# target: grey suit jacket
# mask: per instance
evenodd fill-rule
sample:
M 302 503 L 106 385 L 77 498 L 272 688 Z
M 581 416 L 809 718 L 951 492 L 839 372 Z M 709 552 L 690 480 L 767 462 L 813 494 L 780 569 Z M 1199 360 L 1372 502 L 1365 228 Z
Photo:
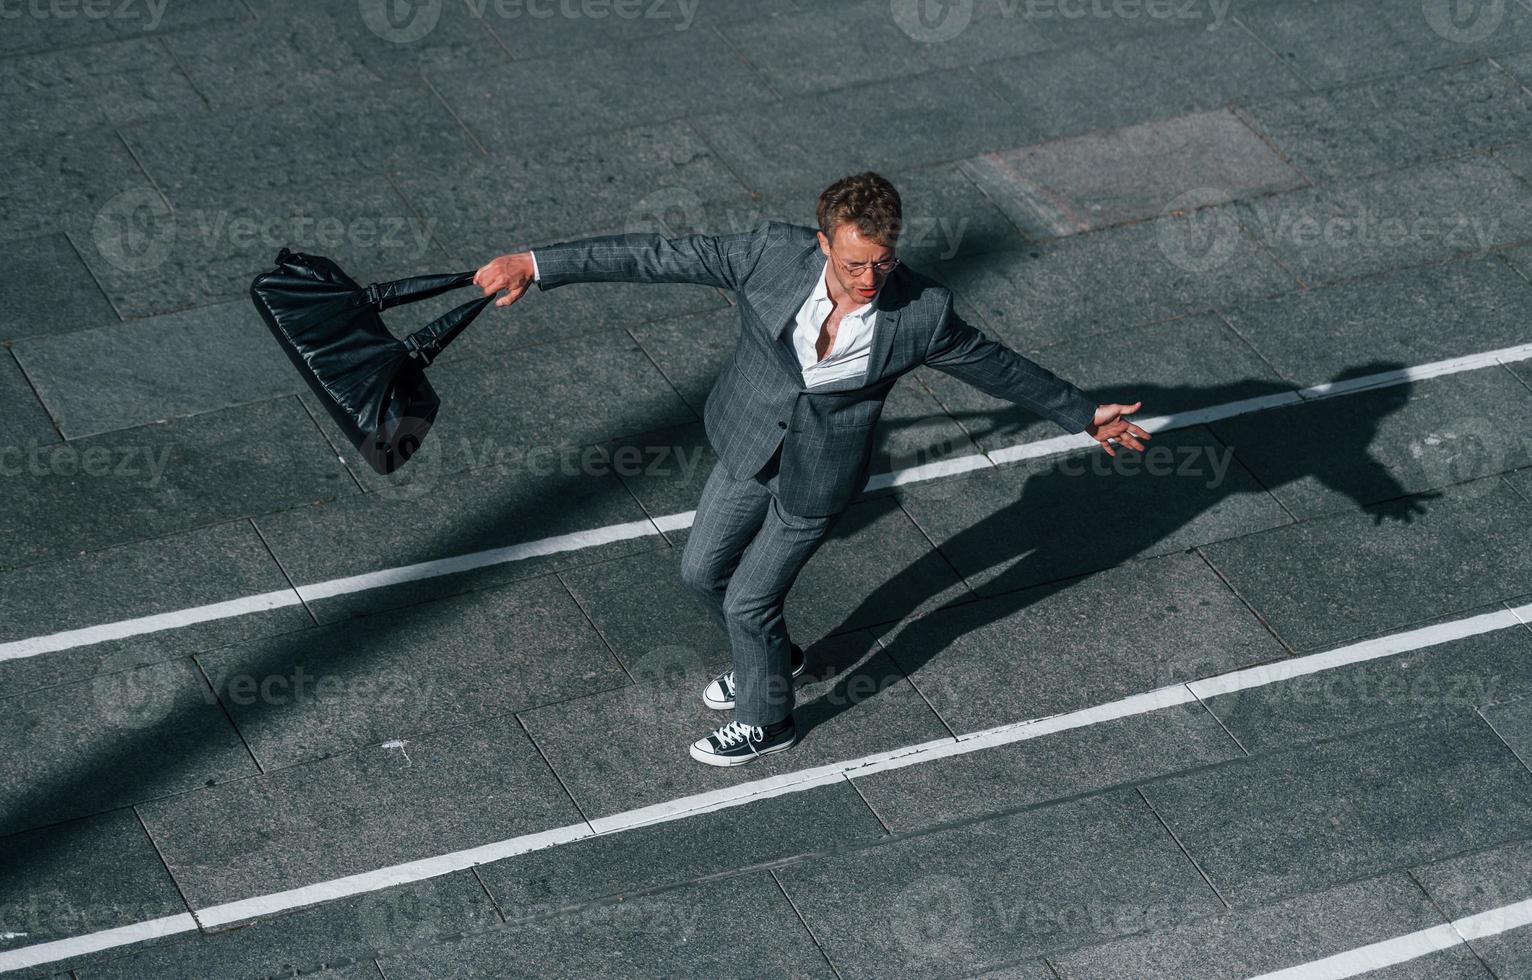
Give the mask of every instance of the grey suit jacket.
M 798 312 L 826 261 L 813 228 L 766 220 L 747 233 L 667 239 L 657 234 L 606 235 L 534 248 L 542 291 L 569 283 L 605 281 L 695 283 L 730 289 L 737 296 L 742 322 L 737 347 L 724 365 L 704 407 L 704 426 L 712 448 L 735 479 L 755 476 L 782 444 L 778 496 L 782 509 L 803 517 L 839 513 L 858 495 L 868 478 L 876 425 L 888 393 L 898 377 L 921 363 L 943 371 L 993 396 L 1019 404 L 1073 433 L 1084 431 L 1094 417 L 1096 403 L 1075 386 L 975 329 L 955 314 L 950 290 L 902 264 L 891 273 L 876 301 L 873 339 L 866 374 L 806 389 L 790 336 Z

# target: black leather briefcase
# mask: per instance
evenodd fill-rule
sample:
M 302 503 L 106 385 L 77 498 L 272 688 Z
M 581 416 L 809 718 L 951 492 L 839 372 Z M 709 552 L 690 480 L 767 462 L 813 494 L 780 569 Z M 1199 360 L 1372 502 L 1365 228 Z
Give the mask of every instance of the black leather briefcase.
M 395 338 L 378 315 L 387 308 L 433 297 L 472 283 L 474 272 L 421 276 L 362 287 L 328 258 L 283 250 L 277 256 L 277 267 L 256 277 L 251 288 L 252 300 L 272 334 L 334 421 L 375 471 L 383 475 L 398 469 L 420 447 L 436 416 L 441 403 L 423 370 L 494 298 L 491 294 L 463 304 L 402 340 Z

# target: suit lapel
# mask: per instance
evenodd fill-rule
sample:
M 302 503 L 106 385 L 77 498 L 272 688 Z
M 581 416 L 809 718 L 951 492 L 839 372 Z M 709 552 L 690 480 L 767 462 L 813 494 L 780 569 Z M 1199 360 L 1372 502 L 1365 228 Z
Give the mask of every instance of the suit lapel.
M 792 341 L 792 332 L 798 312 L 816 284 L 816 278 L 823 275 L 827 259 L 820 250 L 816 241 L 807 246 L 792 267 L 782 298 L 772 305 L 767 322 L 776 323 L 775 346 L 795 375 L 801 379 L 802 368 Z M 895 293 L 894 284 L 890 280 L 878 294 L 872 343 L 865 380 L 849 387 L 858 387 L 876 380 L 889 359 L 901 314 L 901 309 L 888 309 Z M 835 390 L 839 385 L 815 386 L 811 391 Z

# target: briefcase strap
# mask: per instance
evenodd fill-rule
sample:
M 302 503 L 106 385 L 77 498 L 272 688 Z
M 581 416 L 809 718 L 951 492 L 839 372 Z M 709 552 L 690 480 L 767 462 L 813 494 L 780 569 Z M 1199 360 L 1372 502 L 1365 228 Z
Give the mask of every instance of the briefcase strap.
M 381 312 L 392 307 L 424 300 L 472 283 L 475 271 L 460 272 L 462 273 L 419 276 L 368 285 L 362 293 L 366 303 Z
M 444 314 L 424 327 L 405 338 L 404 343 L 411 357 L 418 359 L 423 366 L 428 366 L 496 297 L 492 294 L 464 304 Z

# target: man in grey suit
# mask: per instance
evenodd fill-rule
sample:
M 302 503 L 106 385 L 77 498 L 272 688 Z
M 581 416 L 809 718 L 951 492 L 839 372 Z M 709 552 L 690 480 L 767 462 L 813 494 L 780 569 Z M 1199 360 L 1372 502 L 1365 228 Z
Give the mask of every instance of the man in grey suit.
M 840 515 L 866 483 L 877 423 L 887 394 L 900 375 L 923 363 L 1052 420 L 1071 433 L 1087 431 L 1114 456 L 1113 441 L 1140 451 L 1149 434 L 1123 417 L 1142 404 L 1096 404 L 1073 385 L 980 332 L 955 315 L 950 291 L 900 263 L 893 254 L 902 222 L 900 196 L 887 180 L 870 171 L 836 181 L 819 196 L 818 230 L 767 220 L 748 233 L 666 239 L 656 234 L 606 235 L 498 257 L 478 270 L 475 281 L 487 295 L 505 291 L 495 305 L 508 307 L 536 283 L 542 291 L 573 282 L 619 281 L 707 284 L 734 292 L 741 312 L 741 336 L 704 405 L 704 430 L 719 460 L 706 481 L 681 561 L 682 580 L 730 639 L 734 668 L 715 677 L 702 694 L 709 707 L 734 710 L 734 720 L 689 746 L 692 757 L 710 765 L 733 766 L 795 745 L 793 678 L 804 670 L 804 652 L 789 639 L 782 609 L 793 582 Z

